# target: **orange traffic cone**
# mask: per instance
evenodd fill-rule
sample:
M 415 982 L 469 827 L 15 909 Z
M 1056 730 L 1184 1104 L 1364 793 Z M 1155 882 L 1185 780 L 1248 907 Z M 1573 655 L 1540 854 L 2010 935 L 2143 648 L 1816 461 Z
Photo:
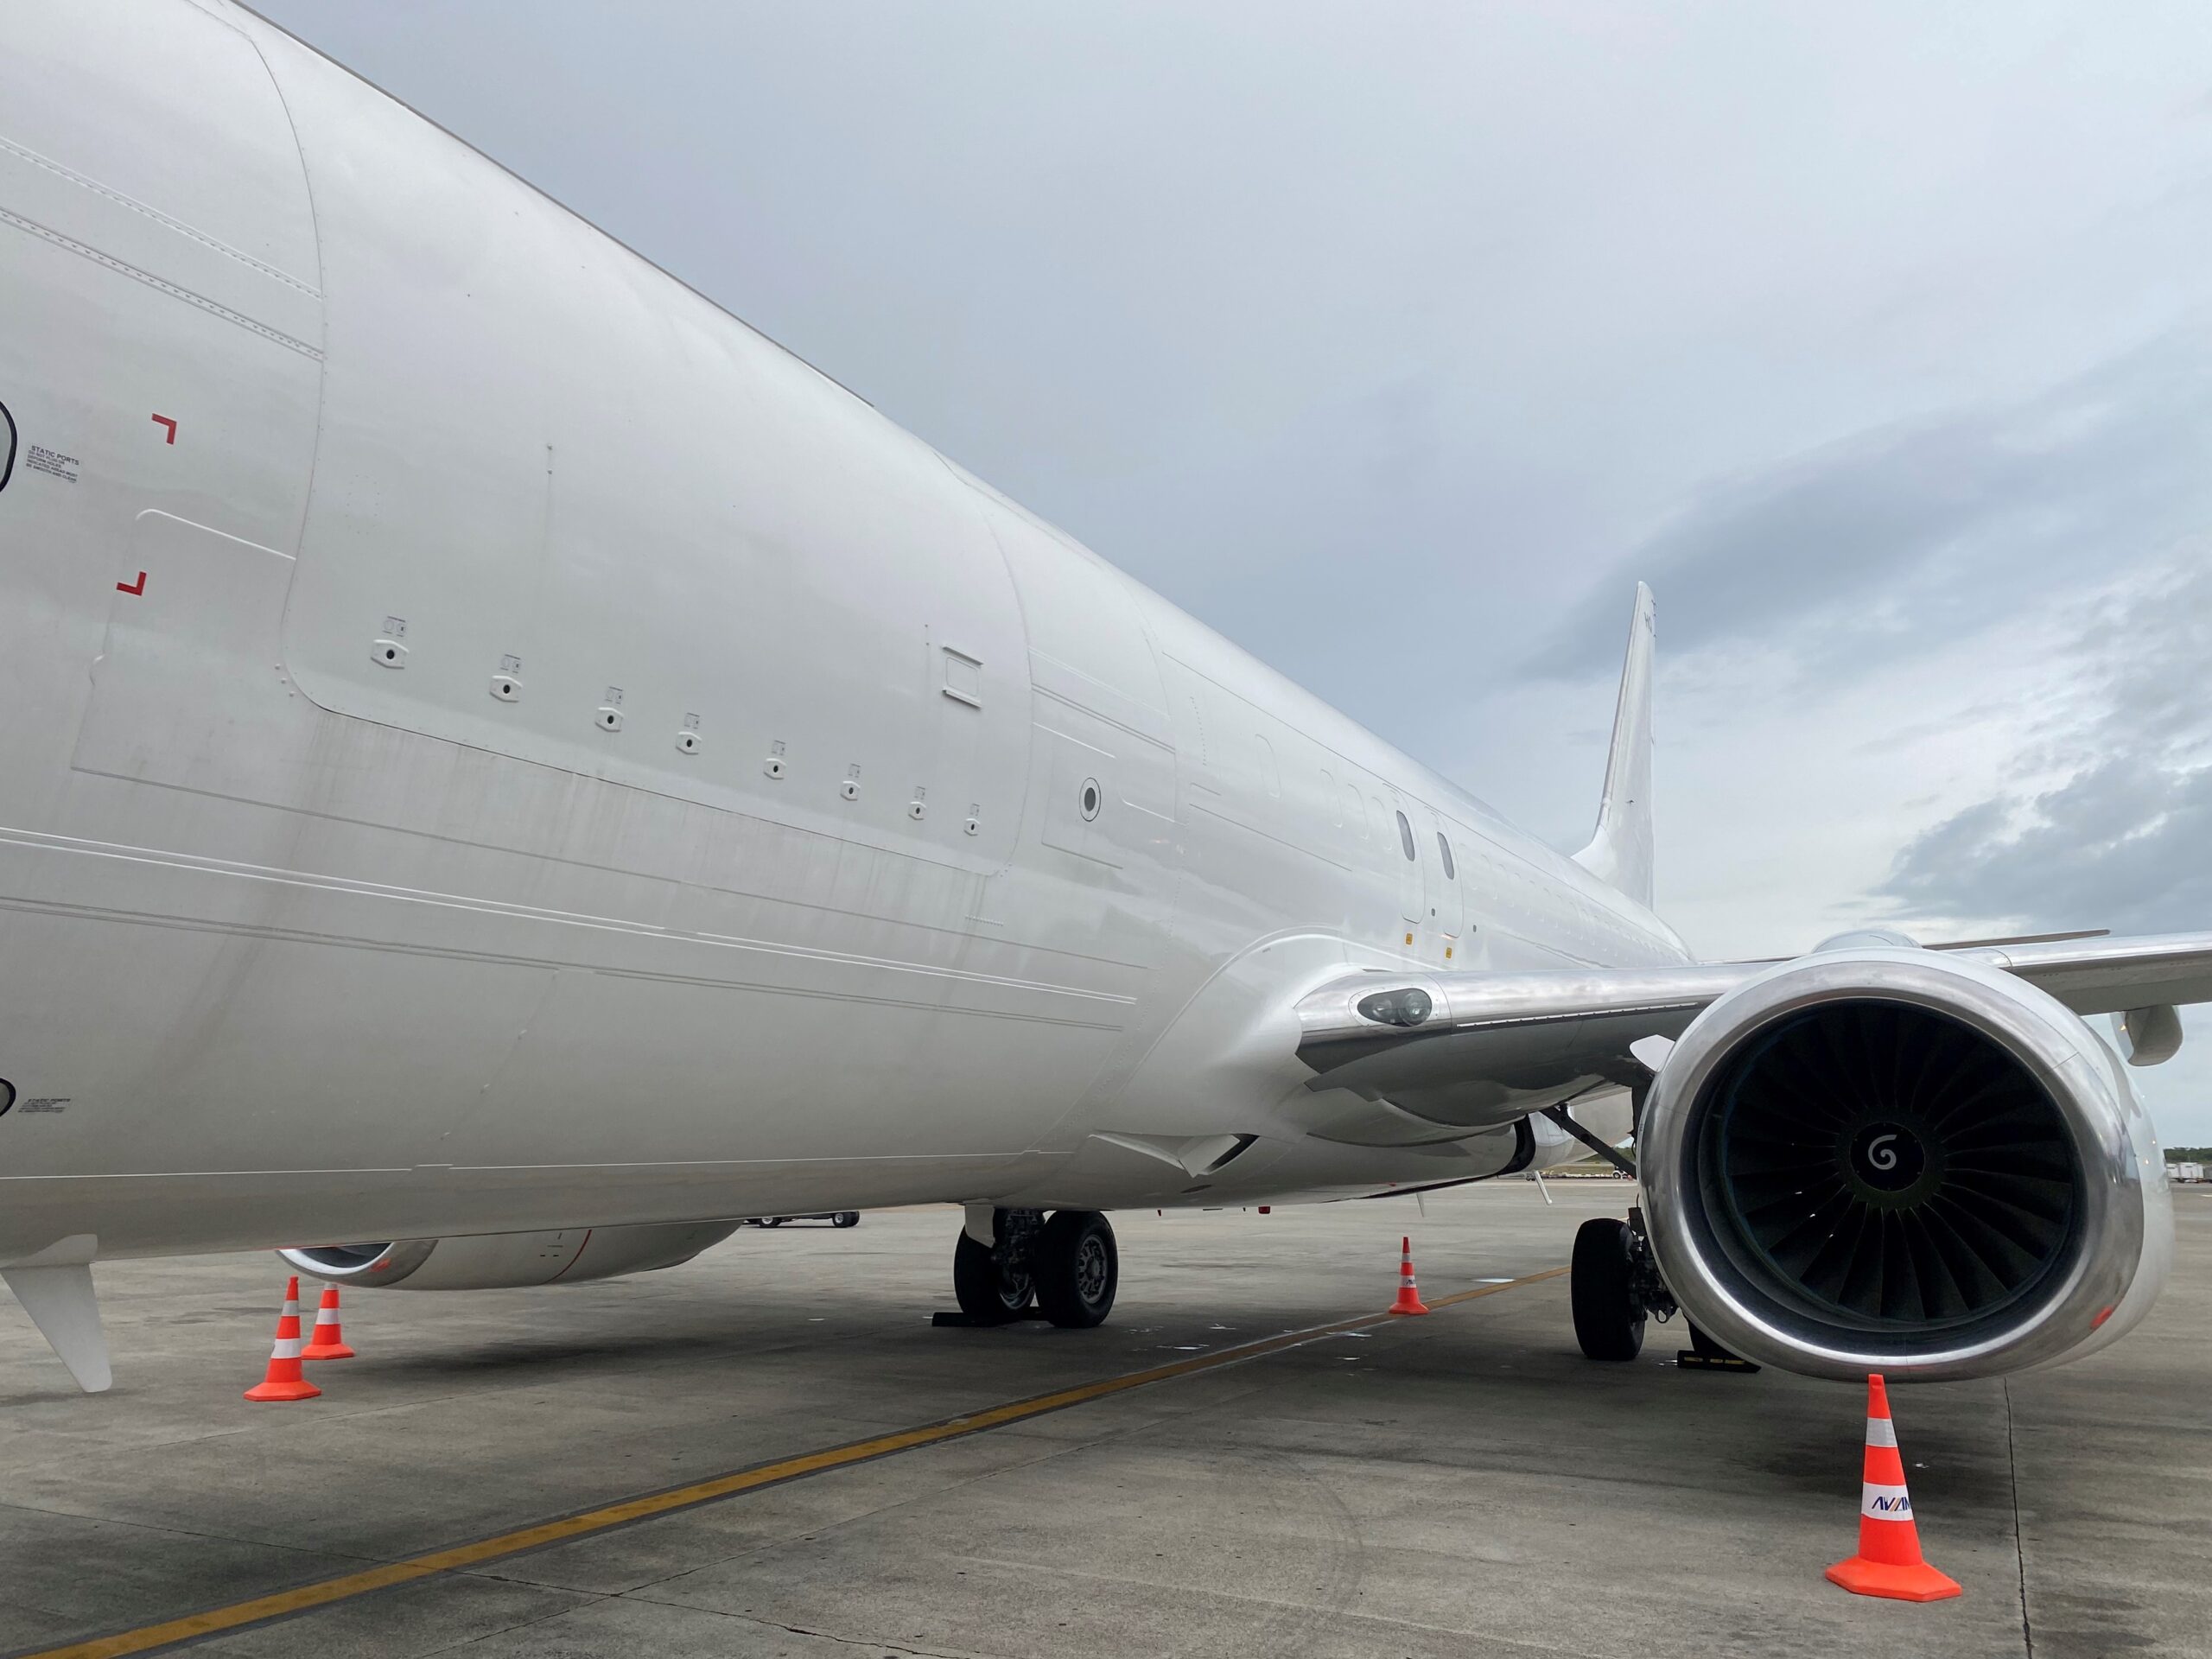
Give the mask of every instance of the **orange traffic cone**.
M 1395 1315 L 1426 1315 L 1431 1311 L 1420 1300 L 1410 1252 L 1410 1237 L 1402 1237 L 1402 1257 L 1400 1281 L 1395 1300 L 1388 1311 Z
M 1882 1376 L 1870 1375 L 1858 1555 L 1827 1568 L 1825 1577 L 1855 1593 L 1920 1602 L 1961 1595 L 1961 1586 L 1927 1563 L 1923 1556 Z
M 245 1400 L 258 1402 L 295 1401 L 319 1396 L 322 1390 L 304 1380 L 301 1361 L 302 1346 L 297 1278 L 293 1275 L 288 1281 L 285 1298 L 277 1324 L 276 1338 L 264 1382 L 244 1394 Z
M 340 1294 L 336 1285 L 325 1285 L 309 1341 L 299 1357 L 303 1360 L 334 1360 L 355 1357 L 355 1351 L 345 1343 L 340 1317 Z

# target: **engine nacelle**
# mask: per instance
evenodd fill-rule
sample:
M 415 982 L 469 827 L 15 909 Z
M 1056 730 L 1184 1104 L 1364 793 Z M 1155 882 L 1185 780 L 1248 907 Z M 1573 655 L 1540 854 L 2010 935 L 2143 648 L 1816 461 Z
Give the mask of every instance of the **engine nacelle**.
M 730 1236 L 741 1224 L 738 1220 L 576 1229 L 283 1249 L 278 1254 L 302 1273 L 351 1288 L 401 1287 L 412 1290 L 452 1290 L 517 1287 L 594 1280 L 677 1265 Z
M 1880 944 L 1828 950 L 1775 967 L 1713 1001 L 1687 1029 L 1654 1080 L 1638 1135 L 1647 1227 L 1661 1274 L 1690 1320 L 1735 1353 L 1802 1373 L 1854 1379 L 1874 1370 L 1897 1381 L 1980 1376 L 2054 1363 L 2099 1348 L 2141 1319 L 2162 1282 L 2173 1250 L 2168 1198 L 2150 1125 L 2113 1053 L 2064 1005 L 2013 975 L 1936 952 Z

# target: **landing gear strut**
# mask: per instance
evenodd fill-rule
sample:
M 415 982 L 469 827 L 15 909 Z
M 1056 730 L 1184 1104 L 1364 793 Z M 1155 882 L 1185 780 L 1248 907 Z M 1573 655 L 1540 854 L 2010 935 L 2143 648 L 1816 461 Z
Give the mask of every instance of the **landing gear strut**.
M 1627 1222 L 1597 1217 L 1586 1222 L 1577 1232 L 1572 1255 L 1570 1296 L 1575 1334 L 1584 1354 L 1592 1360 L 1619 1362 L 1633 1360 L 1641 1351 L 1648 1313 L 1665 1321 L 1676 1312 L 1676 1304 L 1658 1273 L 1643 1230 L 1640 1208 L 1632 1210 Z
M 1118 1255 L 1110 1224 L 1097 1212 L 1061 1210 L 1046 1220 L 1040 1211 L 998 1209 L 992 1213 L 994 1243 L 983 1245 L 964 1228 L 957 1241 L 953 1268 L 956 1298 L 969 1323 L 995 1325 L 1034 1316 L 1031 1308 L 1058 1326 L 1084 1329 L 1102 1323 L 1110 1312 L 1118 1284 Z

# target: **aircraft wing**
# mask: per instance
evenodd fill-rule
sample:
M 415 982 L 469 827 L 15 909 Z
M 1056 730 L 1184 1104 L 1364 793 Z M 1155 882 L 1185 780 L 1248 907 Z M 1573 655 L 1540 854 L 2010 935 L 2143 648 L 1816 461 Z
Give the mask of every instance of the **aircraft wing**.
M 1773 963 L 1733 963 L 1644 969 L 1394 974 L 1370 970 L 1331 981 L 1299 1001 L 1300 1057 L 1317 1075 L 1311 1088 L 1342 1088 L 1446 1122 L 1473 1121 L 1518 1099 L 1535 1106 L 1603 1084 L 1635 1085 L 1649 1074 L 1630 1046 L 1649 1036 L 1674 1039 L 1712 1001 Z M 1943 952 L 2016 974 L 2083 1016 L 2212 1001 L 2212 932 L 2126 938 L 2092 937 L 1961 947 Z
M 2120 1012 L 2141 1007 L 2212 1001 L 2212 932 L 2018 944 L 1957 950 L 1950 953 L 2005 969 L 2038 986 L 2079 1014 Z

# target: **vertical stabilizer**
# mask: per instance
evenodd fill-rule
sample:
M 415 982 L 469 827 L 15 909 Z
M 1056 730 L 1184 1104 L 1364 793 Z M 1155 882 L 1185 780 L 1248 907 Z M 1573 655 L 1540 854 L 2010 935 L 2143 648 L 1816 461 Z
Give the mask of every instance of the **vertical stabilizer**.
M 1577 861 L 1641 905 L 1650 906 L 1653 897 L 1654 840 L 1650 805 L 1652 728 L 1651 689 L 1655 635 L 1655 601 L 1649 588 L 1638 582 L 1621 679 L 1602 801 L 1592 838 L 1575 856 Z

